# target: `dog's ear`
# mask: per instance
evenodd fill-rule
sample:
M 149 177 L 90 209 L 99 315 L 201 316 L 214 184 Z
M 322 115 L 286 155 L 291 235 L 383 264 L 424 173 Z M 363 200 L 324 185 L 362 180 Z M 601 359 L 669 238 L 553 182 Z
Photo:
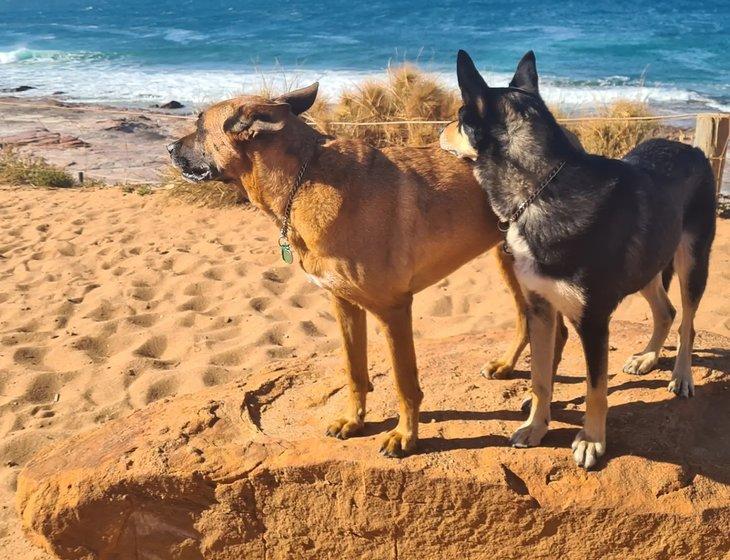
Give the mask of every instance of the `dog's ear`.
M 518 64 L 516 71 L 509 85 L 513 87 L 517 87 L 533 93 L 538 93 L 538 75 L 536 67 L 536 61 L 534 53 L 531 49 L 522 58 Z
M 470 56 L 463 50 L 459 50 L 457 57 L 457 74 L 458 84 L 460 88 L 463 102 L 465 106 L 475 108 L 482 118 L 486 113 L 486 98 L 488 86 L 476 68 Z
M 286 103 L 291 107 L 291 111 L 297 116 L 311 108 L 315 101 L 317 96 L 319 83 L 315 82 L 309 86 L 292 91 L 281 95 L 275 101 L 279 103 Z
M 261 133 L 271 133 L 279 131 L 283 129 L 286 123 L 286 119 L 289 114 L 289 106 L 282 103 L 260 104 L 252 111 L 241 108 L 233 115 L 224 121 L 223 127 L 224 132 L 235 135 L 241 140 L 247 140 L 252 139 Z

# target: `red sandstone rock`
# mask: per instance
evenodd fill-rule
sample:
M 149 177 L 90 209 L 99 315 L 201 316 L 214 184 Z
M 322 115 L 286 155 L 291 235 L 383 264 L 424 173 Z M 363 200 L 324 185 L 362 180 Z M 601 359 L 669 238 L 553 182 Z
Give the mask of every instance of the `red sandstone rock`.
M 0 146 L 33 146 L 56 147 L 60 149 L 86 147 L 90 146 L 88 143 L 74 136 L 50 131 L 44 128 L 40 128 L 29 131 L 0 137 Z
M 582 357 L 571 340 L 557 380 L 552 429 L 539 449 L 519 450 L 507 447 L 507 437 L 524 418 L 518 408 L 527 385 L 526 372 L 517 372 L 518 381 L 490 381 L 475 375 L 489 337 L 465 337 L 417 344 L 425 398 L 422 416 L 420 453 L 399 461 L 378 456 L 378 433 L 392 426 L 395 400 L 383 354 L 376 352 L 367 435 L 343 442 L 321 436 L 326 425 L 345 405 L 344 381 L 330 359 L 262 371 L 248 379 L 195 394 L 162 401 L 42 452 L 26 466 L 19 479 L 18 506 L 27 533 L 36 543 L 67 559 L 332 559 L 556 558 L 725 559 L 730 549 L 730 368 L 725 352 L 730 340 L 700 331 L 696 340 L 696 398 L 678 401 L 665 389 L 671 360 L 661 362 L 665 369 L 640 378 L 621 373 L 610 378 L 608 459 L 599 471 L 586 473 L 574 465 L 568 448 L 582 418 L 584 386 Z M 617 322 L 612 331 L 611 371 L 618 371 L 626 355 L 647 337 L 642 326 Z

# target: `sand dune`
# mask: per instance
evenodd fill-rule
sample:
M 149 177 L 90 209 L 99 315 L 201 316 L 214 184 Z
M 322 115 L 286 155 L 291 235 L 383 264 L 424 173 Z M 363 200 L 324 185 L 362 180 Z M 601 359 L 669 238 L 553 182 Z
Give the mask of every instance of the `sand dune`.
M 161 192 L 148 197 L 124 193 L 119 189 L 54 190 L 0 187 L 0 505 L 0 549 L 19 558 L 46 558 L 23 540 L 12 506 L 18 468 L 47 443 L 119 417 L 159 399 L 223 383 L 278 360 L 332 361 L 339 348 L 336 325 L 325 293 L 308 282 L 297 266 L 281 263 L 276 248 L 276 229 L 262 213 L 247 207 L 223 210 L 200 209 L 170 201 Z M 488 254 L 480 257 L 416 298 L 414 312 L 417 341 L 513 328 L 513 307 Z M 730 298 L 726 297 L 730 274 L 730 223 L 720 220 L 708 292 L 697 319 L 697 328 L 730 337 Z M 638 297 L 630 297 L 617 312 L 617 319 L 648 324 L 649 307 Z M 377 326 L 371 321 L 371 345 L 383 345 Z M 484 348 L 484 360 L 498 356 L 502 347 Z M 676 284 L 670 296 L 678 303 Z

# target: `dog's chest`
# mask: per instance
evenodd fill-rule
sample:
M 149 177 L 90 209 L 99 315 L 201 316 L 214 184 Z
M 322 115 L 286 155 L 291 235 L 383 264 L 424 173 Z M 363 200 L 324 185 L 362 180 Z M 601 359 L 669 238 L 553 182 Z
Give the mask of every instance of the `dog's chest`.
M 328 290 L 332 290 L 335 286 L 337 282 L 337 279 L 335 275 L 329 272 L 327 272 L 321 275 L 317 275 L 304 272 L 309 282 L 321 288 Z
M 519 233 L 516 226 L 512 225 L 508 231 L 506 238 L 509 249 L 514 257 L 514 267 L 515 273 L 523 289 L 528 291 L 535 292 L 548 301 L 559 311 L 573 321 L 577 321 L 581 318 L 585 302 L 585 298 L 581 288 L 572 283 L 565 280 L 552 278 L 541 273 L 537 262 L 527 242 Z

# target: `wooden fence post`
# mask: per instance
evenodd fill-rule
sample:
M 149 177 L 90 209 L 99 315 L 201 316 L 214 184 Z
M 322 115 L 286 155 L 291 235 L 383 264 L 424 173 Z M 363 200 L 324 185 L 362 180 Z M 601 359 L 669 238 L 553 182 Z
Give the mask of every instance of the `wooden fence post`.
M 719 193 L 722 187 L 722 180 L 728 142 L 730 135 L 730 113 L 720 113 L 714 114 L 709 113 L 697 115 L 696 126 L 694 140 L 694 145 L 702 150 L 706 155 L 710 161 L 715 176 L 717 192 Z

